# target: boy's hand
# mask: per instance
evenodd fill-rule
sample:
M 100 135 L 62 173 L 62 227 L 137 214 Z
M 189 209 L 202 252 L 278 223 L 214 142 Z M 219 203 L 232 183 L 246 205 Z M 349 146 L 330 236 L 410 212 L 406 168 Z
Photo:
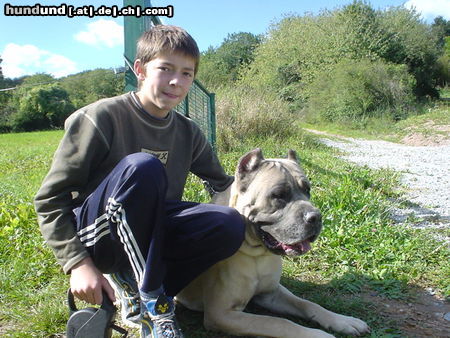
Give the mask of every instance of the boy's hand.
M 113 303 L 115 299 L 114 291 L 104 276 L 95 266 L 91 258 L 89 257 L 84 259 L 73 267 L 71 271 L 70 284 L 71 290 L 74 296 L 91 304 L 96 304 L 101 305 L 103 300 L 102 290 L 104 290 Z

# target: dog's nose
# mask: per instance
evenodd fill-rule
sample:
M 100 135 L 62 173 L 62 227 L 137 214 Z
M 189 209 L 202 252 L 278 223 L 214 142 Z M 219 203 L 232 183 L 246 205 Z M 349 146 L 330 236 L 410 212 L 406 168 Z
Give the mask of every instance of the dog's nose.
M 316 224 L 320 222 L 321 220 L 321 215 L 320 213 L 315 211 L 310 211 L 312 212 L 308 212 L 304 215 L 304 219 L 306 223 L 311 224 Z

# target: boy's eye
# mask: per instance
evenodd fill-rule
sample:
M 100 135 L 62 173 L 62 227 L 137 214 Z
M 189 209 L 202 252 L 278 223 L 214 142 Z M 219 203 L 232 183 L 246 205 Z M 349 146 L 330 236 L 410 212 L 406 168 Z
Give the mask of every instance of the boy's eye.
M 193 73 L 189 72 L 185 72 L 184 75 L 188 77 L 193 77 Z
M 168 71 L 171 70 L 167 67 L 159 67 L 160 70 L 164 71 Z

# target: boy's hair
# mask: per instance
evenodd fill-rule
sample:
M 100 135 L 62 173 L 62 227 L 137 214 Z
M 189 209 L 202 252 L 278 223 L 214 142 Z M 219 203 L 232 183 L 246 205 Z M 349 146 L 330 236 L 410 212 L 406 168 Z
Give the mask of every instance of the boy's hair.
M 200 54 L 197 44 L 190 34 L 189 34 L 183 29 L 179 27 L 171 25 L 156 25 L 142 34 L 137 43 L 136 59 L 140 59 L 142 64 L 144 65 L 149 62 L 163 52 L 181 52 L 187 56 L 192 57 L 195 61 L 195 66 L 194 73 L 197 73 L 199 64 Z

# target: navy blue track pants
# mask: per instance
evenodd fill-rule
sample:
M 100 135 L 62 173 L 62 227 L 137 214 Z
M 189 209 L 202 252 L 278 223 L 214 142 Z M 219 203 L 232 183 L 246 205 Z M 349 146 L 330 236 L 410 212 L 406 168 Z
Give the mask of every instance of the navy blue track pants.
M 149 292 L 163 287 L 167 295 L 174 296 L 197 276 L 215 263 L 232 255 L 240 246 L 244 238 L 245 225 L 241 215 L 233 208 L 209 204 L 166 200 L 167 180 L 165 169 L 157 157 L 144 153 L 135 153 L 124 158 L 75 212 L 77 223 L 77 232 L 80 239 L 90 254 L 99 270 L 106 274 L 132 267 L 141 291 Z

